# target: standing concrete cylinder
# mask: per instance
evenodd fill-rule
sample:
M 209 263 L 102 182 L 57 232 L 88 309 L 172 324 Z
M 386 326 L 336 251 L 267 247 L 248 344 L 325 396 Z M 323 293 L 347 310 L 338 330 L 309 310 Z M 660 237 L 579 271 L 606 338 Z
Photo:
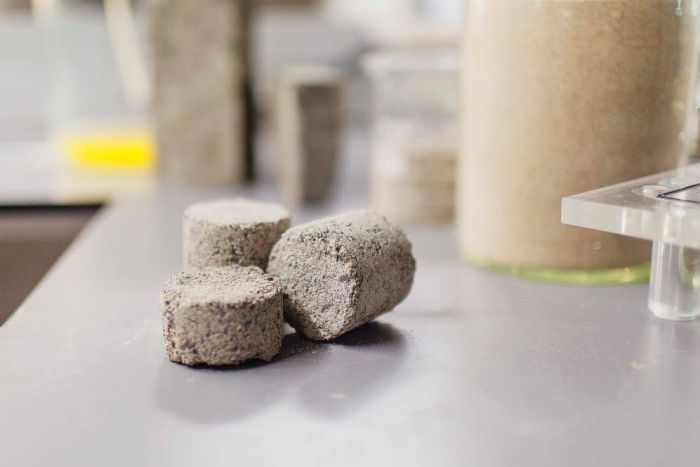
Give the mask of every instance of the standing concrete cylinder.
M 268 273 L 280 278 L 284 291 L 285 319 L 307 337 L 314 340 L 328 340 L 339 336 L 389 311 L 407 296 L 412 286 L 415 268 L 411 244 L 400 228 L 382 216 L 368 211 L 359 211 L 316 221 L 289 229 L 271 251 Z
M 340 74 L 329 68 L 313 66 L 296 66 L 285 71 L 280 80 L 277 97 L 276 112 L 276 122 L 278 143 L 279 179 L 281 189 L 287 199 L 292 202 L 320 201 L 327 197 L 331 190 L 338 162 L 340 147 L 342 119 L 342 80 Z
M 280 351 L 283 335 L 282 295 L 279 281 L 263 273 L 258 267 L 235 267 L 215 268 L 181 273 L 169 279 L 162 289 L 163 330 L 166 344 L 166 353 L 171 361 L 191 365 L 205 364 L 210 365 L 231 365 L 255 358 L 269 361 Z
M 185 270 L 196 268 L 217 267 L 234 265 L 266 267 L 270 251 L 281 236 L 289 227 L 291 222 L 289 213 L 279 205 L 239 199 L 223 199 L 193 204 L 186 209 L 183 218 L 183 253 Z
M 153 54 L 154 85 L 153 108 L 161 176 L 169 180 L 190 182 L 229 183 L 241 181 L 246 175 L 246 101 L 245 92 L 248 64 L 247 9 L 246 0 L 150 0 L 151 38 Z

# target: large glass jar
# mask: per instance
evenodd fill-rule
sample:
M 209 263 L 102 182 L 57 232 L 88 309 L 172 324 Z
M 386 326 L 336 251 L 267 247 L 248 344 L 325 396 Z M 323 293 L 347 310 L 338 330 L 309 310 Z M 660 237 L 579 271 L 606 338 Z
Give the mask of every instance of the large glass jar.
M 458 211 L 461 249 L 466 258 L 478 264 L 498 267 L 514 273 L 585 282 L 626 281 L 640 278 L 641 269 L 630 268 L 649 260 L 649 244 L 604 233 L 560 224 L 560 198 L 671 168 L 687 155 L 690 142 L 688 127 L 697 51 L 697 0 L 470 0 L 467 7 L 463 54 L 462 129 Z

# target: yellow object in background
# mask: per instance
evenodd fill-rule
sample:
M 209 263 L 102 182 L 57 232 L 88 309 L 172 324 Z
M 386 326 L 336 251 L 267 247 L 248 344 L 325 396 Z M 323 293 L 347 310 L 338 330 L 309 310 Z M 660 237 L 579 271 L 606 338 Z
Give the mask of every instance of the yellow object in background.
M 58 135 L 57 141 L 60 148 L 68 156 L 73 167 L 81 169 L 91 169 L 105 171 L 149 171 L 155 166 L 155 146 L 151 132 L 145 129 L 109 130 L 102 129 L 93 131 L 67 132 Z

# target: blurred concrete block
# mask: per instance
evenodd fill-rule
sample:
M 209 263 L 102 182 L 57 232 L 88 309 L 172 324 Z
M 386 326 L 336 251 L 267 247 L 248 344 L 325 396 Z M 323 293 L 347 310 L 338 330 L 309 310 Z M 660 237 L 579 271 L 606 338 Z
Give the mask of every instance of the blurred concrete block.
M 31 0 L 0 0 L 0 14 L 4 10 L 21 10 L 30 11 L 32 4 Z
M 240 182 L 246 175 L 247 167 L 245 150 L 246 140 L 245 82 L 248 75 L 248 8 L 246 0 L 149 0 L 154 74 L 154 122 L 156 130 L 160 173 L 163 178 L 178 181 L 216 183 Z
M 319 201 L 327 197 L 331 190 L 338 162 L 342 124 L 342 79 L 339 73 L 331 68 L 312 66 L 296 66 L 288 69 L 282 74 L 279 84 L 276 109 L 276 119 L 279 161 L 279 180 L 281 189 L 288 200 L 294 202 Z

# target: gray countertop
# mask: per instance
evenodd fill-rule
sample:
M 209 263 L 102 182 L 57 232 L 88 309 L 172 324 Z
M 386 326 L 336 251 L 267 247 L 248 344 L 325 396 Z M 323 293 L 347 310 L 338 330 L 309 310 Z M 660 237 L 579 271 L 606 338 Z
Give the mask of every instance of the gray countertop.
M 180 269 L 180 214 L 188 202 L 225 193 L 161 189 L 147 199 L 118 201 L 102 211 L 12 318 L 0 330 L 0 465 L 11 467 L 303 465 L 557 466 L 612 465 L 662 466 L 698 465 L 700 454 L 700 323 L 676 323 L 657 320 L 646 311 L 645 285 L 586 288 L 539 284 L 481 271 L 459 262 L 452 228 L 408 228 L 419 264 L 413 293 L 395 311 L 331 344 L 308 343 L 289 331 L 280 356 L 271 364 L 251 364 L 234 370 L 192 369 L 168 362 L 163 351 L 158 293 L 162 281 Z M 364 203 L 340 200 L 328 206 L 294 213 L 297 221 Z M 250 188 L 245 195 L 267 199 L 274 198 L 274 193 Z

